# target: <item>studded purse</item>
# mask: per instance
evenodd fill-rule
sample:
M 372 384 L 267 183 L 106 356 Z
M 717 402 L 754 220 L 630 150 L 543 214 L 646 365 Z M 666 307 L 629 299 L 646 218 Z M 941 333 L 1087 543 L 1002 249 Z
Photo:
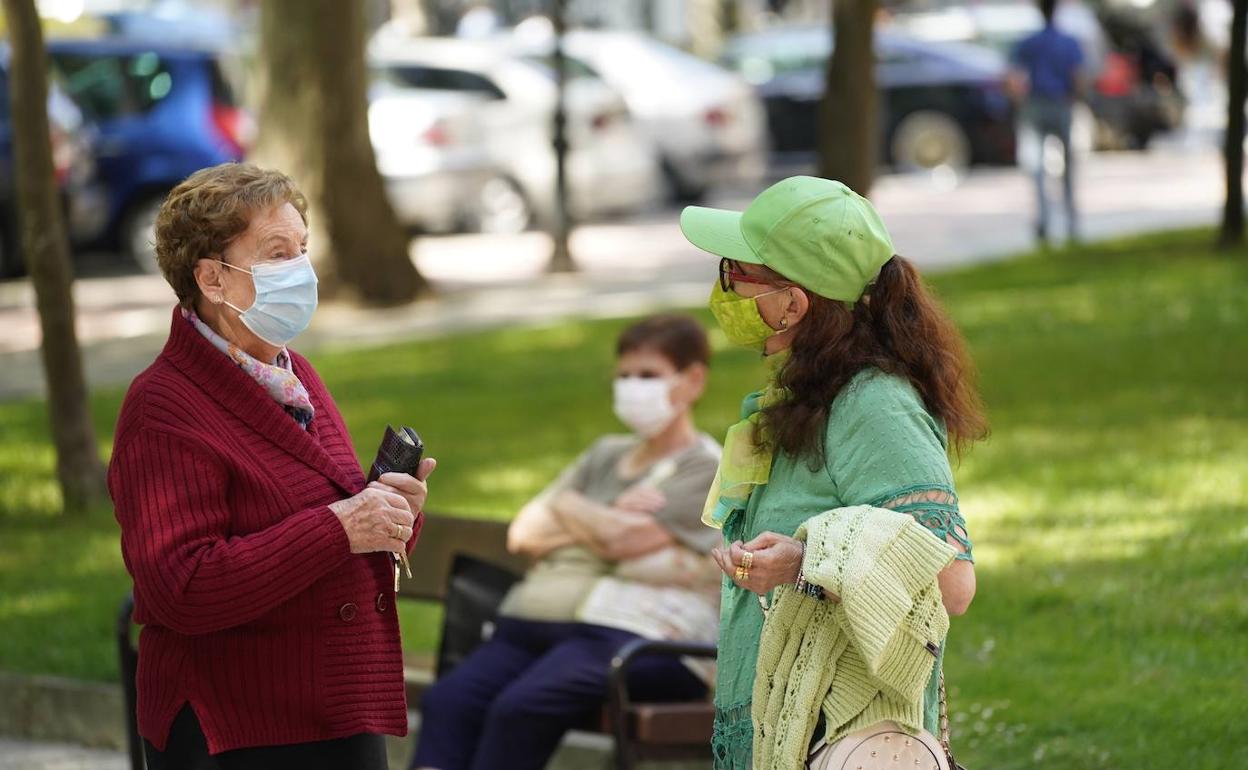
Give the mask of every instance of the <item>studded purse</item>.
M 940 738 L 924 730 L 917 735 L 911 735 L 894 722 L 885 721 L 849 734 L 832 743 L 824 744 L 811 753 L 807 763 L 808 770 L 966 770 L 954 760 L 949 741 L 949 730 L 943 673 L 940 682 Z

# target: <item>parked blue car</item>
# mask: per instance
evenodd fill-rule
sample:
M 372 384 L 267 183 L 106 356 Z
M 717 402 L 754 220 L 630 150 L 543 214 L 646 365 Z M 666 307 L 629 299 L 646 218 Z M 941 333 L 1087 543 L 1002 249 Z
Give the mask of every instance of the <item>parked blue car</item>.
M 171 188 L 198 169 L 242 158 L 251 130 L 251 120 L 238 104 L 222 67 L 220 53 L 212 49 L 169 46 L 142 40 L 111 38 L 49 40 L 49 61 L 67 92 L 96 126 L 96 173 L 108 197 L 108 217 L 98 245 L 120 248 L 145 270 L 156 271 L 152 230 L 158 206 Z

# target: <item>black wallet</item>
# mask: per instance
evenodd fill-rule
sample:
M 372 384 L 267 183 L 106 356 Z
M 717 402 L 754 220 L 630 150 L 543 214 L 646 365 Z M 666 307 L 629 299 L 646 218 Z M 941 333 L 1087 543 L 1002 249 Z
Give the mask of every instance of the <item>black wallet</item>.
M 368 482 L 376 481 L 382 474 L 389 472 L 405 473 L 414 476 L 424 453 L 424 445 L 419 435 L 411 427 L 403 427 L 396 431 L 393 427 L 388 426 L 368 475 Z
M 416 431 L 409 427 L 403 427 L 396 431 L 393 427 L 388 426 L 368 475 L 368 482 L 377 481 L 382 474 L 389 472 L 396 472 L 415 476 L 424 452 L 424 445 Z M 399 592 L 399 564 L 409 578 L 413 577 L 406 554 L 395 556 L 395 592 Z M 418 537 L 423 524 L 423 516 L 418 511 L 413 526 L 413 536 Z

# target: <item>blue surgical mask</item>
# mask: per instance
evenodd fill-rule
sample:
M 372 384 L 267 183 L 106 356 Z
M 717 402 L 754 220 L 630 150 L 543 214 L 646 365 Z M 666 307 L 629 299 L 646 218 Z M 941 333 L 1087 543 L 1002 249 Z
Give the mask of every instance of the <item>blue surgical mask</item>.
M 307 328 L 318 304 L 317 277 L 308 256 L 304 254 L 297 258 L 258 264 L 247 270 L 216 260 L 222 264 L 252 276 L 255 289 L 255 301 L 250 308 L 243 310 L 227 302 L 223 303 L 238 312 L 244 325 L 263 341 L 275 346 L 285 346 Z

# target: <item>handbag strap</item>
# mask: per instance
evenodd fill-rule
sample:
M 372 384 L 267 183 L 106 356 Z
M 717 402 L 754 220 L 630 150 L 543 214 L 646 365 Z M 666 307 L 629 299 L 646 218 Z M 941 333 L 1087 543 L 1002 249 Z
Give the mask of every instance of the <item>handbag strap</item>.
M 951 770 L 959 767 L 955 761 L 950 742 L 950 735 L 946 691 L 943 670 L 940 675 L 939 684 L 939 742 L 947 757 Z

